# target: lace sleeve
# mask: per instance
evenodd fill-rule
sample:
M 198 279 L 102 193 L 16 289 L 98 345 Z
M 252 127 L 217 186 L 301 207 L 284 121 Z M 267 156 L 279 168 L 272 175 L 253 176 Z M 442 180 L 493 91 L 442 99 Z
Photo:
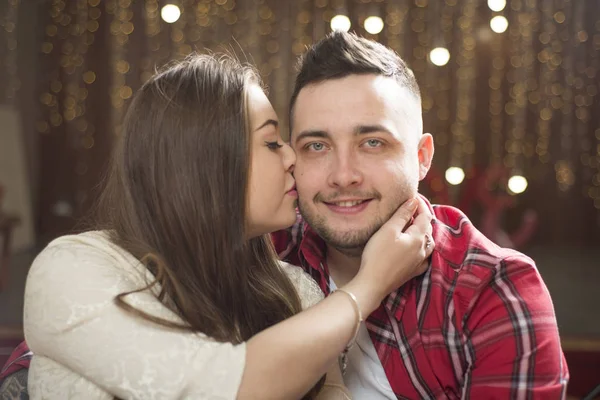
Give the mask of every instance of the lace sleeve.
M 281 262 L 282 267 L 292 282 L 296 289 L 300 298 L 303 309 L 306 309 L 316 304 L 322 300 L 324 296 L 321 290 L 314 280 L 305 272 L 299 267 L 297 267 L 285 262 Z
M 241 381 L 245 360 L 245 344 L 236 345 L 216 342 L 203 335 L 184 332 L 159 326 L 125 312 L 115 305 L 114 298 L 117 294 L 138 288 L 145 282 L 136 278 L 136 266 L 118 257 L 119 255 L 91 243 L 73 241 L 49 246 L 37 258 L 31 268 L 27 281 L 25 295 L 24 326 L 26 339 L 34 354 L 29 388 L 32 393 L 42 393 L 45 398 L 72 398 L 73 390 L 77 387 L 78 398 L 105 398 L 96 396 L 98 390 L 121 398 L 146 400 L 188 398 L 235 399 Z M 175 320 L 179 318 L 148 292 L 132 294 L 126 299 L 136 307 L 159 317 Z M 53 377 L 66 378 L 56 381 Z

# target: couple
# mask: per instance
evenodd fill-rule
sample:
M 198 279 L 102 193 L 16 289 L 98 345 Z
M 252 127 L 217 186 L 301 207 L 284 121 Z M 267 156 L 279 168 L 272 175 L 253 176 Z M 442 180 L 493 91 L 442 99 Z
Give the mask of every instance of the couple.
M 24 335 L 34 355 L 28 376 L 31 398 L 233 399 L 524 398 L 565 398 L 568 377 L 551 300 L 532 260 L 515 251 L 499 248 L 479 233 L 461 212 L 448 206 L 432 206 L 417 194 L 418 182 L 426 176 L 433 154 L 433 136 L 423 133 L 419 90 L 412 72 L 391 49 L 348 33 L 334 32 L 313 46 L 302 56 L 290 107 L 290 146 L 282 141 L 276 116 L 254 71 L 227 58 L 195 55 L 155 76 L 140 89 L 131 104 L 98 211 L 100 218 L 94 231 L 56 239 L 36 258 L 28 277 L 25 296 Z M 277 261 L 275 250 L 288 263 Z

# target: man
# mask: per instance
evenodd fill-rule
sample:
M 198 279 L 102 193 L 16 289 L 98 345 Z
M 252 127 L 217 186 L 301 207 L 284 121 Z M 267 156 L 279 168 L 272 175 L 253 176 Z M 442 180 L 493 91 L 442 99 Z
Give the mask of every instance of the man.
M 516 251 L 500 248 L 483 236 L 459 210 L 448 206 L 430 206 L 434 213 L 433 236 L 435 247 L 426 273 L 409 281 L 397 291 L 390 294 L 377 310 L 369 316 L 348 356 L 345 382 L 356 399 L 437 398 L 565 398 L 568 372 L 560 344 L 556 321 L 550 296 L 532 260 Z M 404 201 L 416 194 L 419 182 L 428 172 L 434 151 L 432 135 L 422 132 L 422 118 L 419 88 L 412 72 L 394 52 L 378 43 L 343 32 L 334 32 L 310 48 L 302 57 L 290 108 L 290 141 L 297 154 L 295 172 L 301 217 L 289 231 L 274 233 L 274 242 L 281 257 L 304 268 L 319 284 L 326 294 L 349 281 L 357 273 L 363 247 L 370 237 Z

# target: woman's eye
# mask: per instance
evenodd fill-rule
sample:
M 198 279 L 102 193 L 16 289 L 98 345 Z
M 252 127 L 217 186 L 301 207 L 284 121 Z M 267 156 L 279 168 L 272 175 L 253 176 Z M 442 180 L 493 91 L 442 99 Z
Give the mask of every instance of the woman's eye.
M 272 150 L 276 150 L 284 146 L 276 141 L 270 142 L 266 141 L 265 143 L 268 148 Z
M 311 143 L 306 147 L 310 150 L 317 151 L 321 151 L 325 148 L 324 147 L 323 143 L 316 142 L 315 143 Z
M 367 146 L 373 148 L 378 147 L 382 145 L 382 143 L 380 140 L 374 139 L 370 139 L 366 141 Z

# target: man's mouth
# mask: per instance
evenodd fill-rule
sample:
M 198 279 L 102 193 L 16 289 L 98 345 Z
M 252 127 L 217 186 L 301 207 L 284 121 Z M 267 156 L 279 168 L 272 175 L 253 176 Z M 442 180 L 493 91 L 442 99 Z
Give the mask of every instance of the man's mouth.
M 348 200 L 344 201 L 332 202 L 327 202 L 327 204 L 336 206 L 340 207 L 344 207 L 347 208 L 356 206 L 365 202 L 370 201 L 371 200 Z
M 350 214 L 358 213 L 364 210 L 372 199 L 354 199 L 350 200 L 344 200 L 329 202 L 323 202 L 331 211 L 339 213 Z

